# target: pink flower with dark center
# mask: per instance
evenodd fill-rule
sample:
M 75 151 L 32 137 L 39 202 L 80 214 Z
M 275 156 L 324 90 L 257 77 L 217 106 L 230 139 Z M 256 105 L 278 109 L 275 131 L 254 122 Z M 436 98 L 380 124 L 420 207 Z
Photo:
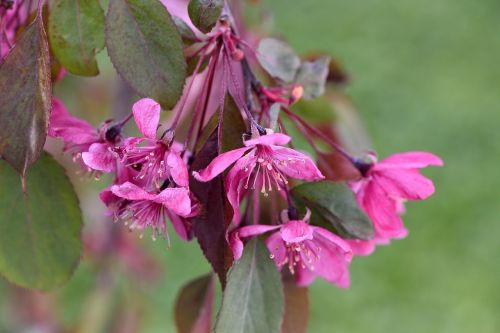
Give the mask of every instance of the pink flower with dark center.
M 115 171 L 117 155 L 115 151 L 115 145 L 120 139 L 119 134 L 111 138 L 106 138 L 106 134 L 109 128 L 107 122 L 102 125 L 99 129 L 94 128 L 92 125 L 85 121 L 70 115 L 63 103 L 54 97 L 53 102 L 48 134 L 51 137 L 55 137 L 62 138 L 64 143 L 64 152 L 72 154 L 74 162 L 81 160 L 88 171 L 94 170 L 108 172 Z
M 100 193 L 100 198 L 110 210 L 115 221 L 121 220 L 132 230 L 136 229 L 140 230 L 142 239 L 144 229 L 150 227 L 152 230 L 152 239 L 156 239 L 155 233 L 161 235 L 168 239 L 168 235 L 166 225 L 166 218 L 170 219 L 175 230 L 182 239 L 186 240 L 190 238 L 188 228 L 180 217 L 190 217 L 192 214 L 192 203 L 187 189 L 182 187 L 168 187 L 160 191 L 155 191 L 149 192 L 138 186 L 128 181 L 120 185 L 114 185 Z
M 421 175 L 419 169 L 429 166 L 442 166 L 444 162 L 438 157 L 428 152 L 409 152 L 393 155 L 379 162 L 368 165 L 361 180 L 350 183 L 351 188 L 355 193 L 358 202 L 373 222 L 375 230 L 375 237 L 372 242 L 376 244 L 387 244 L 390 239 L 398 239 L 406 237 L 407 232 L 400 215 L 404 212 L 404 200 L 423 200 L 434 194 L 434 186 L 431 180 Z M 367 245 L 363 243 L 358 245 Z
M 317 276 L 321 277 L 343 289 L 349 286 L 349 277 L 348 266 L 352 259 L 352 252 L 348 243 L 336 235 L 320 227 L 312 226 L 308 223 L 310 212 L 301 220 L 289 220 L 285 211 L 282 215 L 283 225 L 252 225 L 239 228 L 233 231 L 228 238 L 235 260 L 239 260 L 243 251 L 243 243 L 241 239 L 248 238 L 272 231 L 273 232 L 266 240 L 266 245 L 270 252 L 270 256 L 275 262 L 280 271 L 285 265 L 295 277 L 297 284 L 303 286 L 311 284 Z
M 169 179 L 179 186 L 187 187 L 189 182 L 187 167 L 180 155 L 181 145 L 156 138 L 156 133 L 159 125 L 161 108 L 159 104 L 153 100 L 148 98 L 144 98 L 135 103 L 133 107 L 133 113 L 135 121 L 143 137 L 139 138 L 133 137 L 125 140 L 123 151 L 125 165 L 126 165 L 138 170 L 137 179 L 146 183 L 146 186 L 151 187 L 160 188 L 165 180 Z
M 232 164 L 236 162 L 227 175 L 225 183 L 228 199 L 234 211 L 233 222 L 239 224 L 240 213 L 239 208 L 241 200 L 246 190 L 259 188 L 265 196 L 274 189 L 280 191 L 288 184 L 288 177 L 298 179 L 312 181 L 325 178 L 310 157 L 297 151 L 283 146 L 289 143 L 291 138 L 285 134 L 277 133 L 271 133 L 244 142 L 245 147 L 236 149 L 217 156 L 205 169 L 193 172 L 193 176 L 199 181 L 206 182 L 211 180 L 220 174 Z

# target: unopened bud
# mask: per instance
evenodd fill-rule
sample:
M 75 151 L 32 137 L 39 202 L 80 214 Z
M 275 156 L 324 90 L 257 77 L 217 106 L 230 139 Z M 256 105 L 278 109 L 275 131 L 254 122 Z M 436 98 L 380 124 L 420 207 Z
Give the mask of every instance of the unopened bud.
M 0 7 L 2 7 L 6 9 L 11 9 L 15 3 L 15 0 L 0 0 Z
M 237 48 L 235 49 L 234 49 L 231 55 L 233 60 L 237 61 L 241 61 L 244 57 L 244 55 L 243 51 Z
M 289 100 L 289 104 L 293 104 L 302 98 L 304 91 L 304 90 L 303 86 L 299 85 L 295 85 L 292 90 L 291 93 L 290 99 Z

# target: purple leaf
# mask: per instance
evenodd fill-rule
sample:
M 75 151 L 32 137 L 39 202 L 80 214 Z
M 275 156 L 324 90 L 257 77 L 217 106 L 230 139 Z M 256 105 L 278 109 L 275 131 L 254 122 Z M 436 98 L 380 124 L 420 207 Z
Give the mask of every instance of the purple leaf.
M 187 284 L 183 286 L 178 295 L 175 306 L 175 320 L 178 333 L 209 333 L 212 325 L 211 320 L 214 301 L 215 287 L 213 274 L 203 276 L 191 281 Z
M 38 15 L 34 21 L 23 33 L 0 67 L 0 89 L 2 93 L 2 100 L 0 104 L 0 154 L 24 178 L 28 169 L 39 157 L 42 151 L 46 138 L 48 126 L 48 121 L 51 108 L 51 91 L 50 60 L 46 34 L 44 30 L 42 18 Z

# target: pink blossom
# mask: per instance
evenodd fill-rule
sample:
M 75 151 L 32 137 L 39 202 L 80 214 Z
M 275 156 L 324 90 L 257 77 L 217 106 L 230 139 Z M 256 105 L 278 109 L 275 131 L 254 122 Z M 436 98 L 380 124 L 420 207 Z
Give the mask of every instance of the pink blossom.
M 349 277 L 348 266 L 352 258 L 352 252 L 348 243 L 336 235 L 320 227 L 308 225 L 309 211 L 302 220 L 289 220 L 284 213 L 282 217 L 284 224 L 276 225 L 252 225 L 239 228 L 233 231 L 229 237 L 230 246 L 235 260 L 239 260 L 243 251 L 243 243 L 241 239 L 248 238 L 272 231 L 273 232 L 266 240 L 266 244 L 277 266 L 280 270 L 286 265 L 291 273 L 295 275 L 297 285 L 305 286 L 311 284 L 318 275 L 341 288 L 349 287 Z
M 180 217 L 190 217 L 192 214 L 192 203 L 187 189 L 182 187 L 168 187 L 159 191 L 147 191 L 137 185 L 127 181 L 120 185 L 114 185 L 100 193 L 100 198 L 110 210 L 115 221 L 121 220 L 132 230 L 136 229 L 140 230 L 142 236 L 145 228 L 149 227 L 153 230 L 152 237 L 155 240 L 155 233 L 162 235 L 168 239 L 168 235 L 166 225 L 166 217 L 170 219 L 175 230 L 181 238 L 186 240 L 190 238 L 188 228 L 184 222 Z
M 189 182 L 189 178 L 186 164 L 180 155 L 181 146 L 177 144 L 163 139 L 156 139 L 156 133 L 159 125 L 161 108 L 159 104 L 153 100 L 148 98 L 144 98 L 135 103 L 133 107 L 133 115 L 136 123 L 143 137 L 133 137 L 125 140 L 123 151 L 125 165 L 130 166 L 138 170 L 137 179 L 144 181 L 148 187 L 153 185 L 157 190 L 161 187 L 164 181 L 168 179 L 174 181 L 178 186 L 187 187 Z
M 232 164 L 236 162 L 227 175 L 225 183 L 228 199 L 234 211 L 233 222 L 238 225 L 240 216 L 239 208 L 242 198 L 247 189 L 260 187 L 263 194 L 267 196 L 269 191 L 275 189 L 279 191 L 288 184 L 287 177 L 304 180 L 312 181 L 325 178 L 320 171 L 308 156 L 295 150 L 283 146 L 290 142 L 291 138 L 285 134 L 277 133 L 271 133 L 244 142 L 245 147 L 237 149 L 218 155 L 205 169 L 193 172 L 193 176 L 199 181 L 206 182 L 211 180 L 220 174 Z
M 0 59 L 5 58 L 8 54 L 13 46 L 16 42 L 16 35 L 19 28 L 27 23 L 27 20 L 30 14 L 32 7 L 28 2 L 15 1 L 10 8 L 4 8 L 0 5 Z
M 356 195 L 357 201 L 371 219 L 375 229 L 375 237 L 372 243 L 379 244 L 386 244 L 391 239 L 398 239 L 406 237 L 407 231 L 401 218 L 404 208 L 403 201 L 408 200 L 424 200 L 434 193 L 434 186 L 431 180 L 421 175 L 419 169 L 432 165 L 441 167 L 443 163 L 439 157 L 427 152 L 408 152 L 393 155 L 379 162 L 371 164 L 361 180 L 349 184 Z M 365 246 L 368 244 L 360 244 Z M 366 250 L 359 252 L 367 252 Z
M 62 138 L 64 142 L 64 151 L 72 154 L 74 161 L 81 159 L 86 167 L 98 171 L 110 172 L 115 171 L 117 154 L 114 150 L 116 144 L 120 139 L 119 135 L 112 138 L 106 138 L 106 133 L 108 129 L 108 123 L 104 123 L 99 129 L 94 128 L 92 125 L 85 121 L 70 115 L 65 106 L 60 100 L 53 98 L 52 110 L 50 120 L 48 136 Z

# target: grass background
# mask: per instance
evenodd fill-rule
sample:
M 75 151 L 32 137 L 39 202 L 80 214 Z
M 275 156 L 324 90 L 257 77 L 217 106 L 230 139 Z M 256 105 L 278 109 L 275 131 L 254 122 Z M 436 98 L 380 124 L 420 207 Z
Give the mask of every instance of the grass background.
M 434 181 L 437 189 L 435 196 L 425 202 L 409 204 L 405 220 L 410 233 L 408 238 L 377 249 L 373 256 L 354 260 L 351 271 L 352 283 L 350 290 L 341 290 L 320 281 L 311 286 L 311 314 L 309 331 L 314 333 L 347 332 L 500 332 L 500 326 L 500 241 L 499 196 L 500 178 L 497 174 L 500 163 L 500 65 L 500 2 L 493 0 L 370 0 L 360 1 L 338 0 L 268 0 L 263 3 L 274 11 L 276 31 L 285 36 L 293 47 L 302 52 L 313 50 L 327 51 L 339 59 L 350 74 L 351 81 L 346 90 L 362 114 L 380 156 L 407 150 L 429 150 L 443 157 L 446 167 L 425 170 Z M 156 285 L 134 286 L 120 276 L 112 307 L 121 302 L 140 303 L 146 332 L 174 332 L 172 314 L 177 289 L 189 280 L 209 270 L 197 245 L 177 242 L 174 235 L 172 249 L 166 251 L 164 244 L 143 241 L 166 267 L 162 280 Z M 58 314 L 65 323 L 74 323 L 88 303 L 85 297 L 97 283 L 91 266 L 84 261 L 69 284 L 53 295 L 59 298 Z M 96 209 L 89 212 L 87 220 L 95 219 L 103 211 Z M 0 282 L 0 296 L 9 293 L 5 282 Z M 71 92 L 66 90 L 66 98 L 71 103 Z
M 500 67 L 496 64 L 500 56 L 500 2 L 487 0 L 476 1 L 458 0 L 370 0 L 364 1 L 330 0 L 299 1 L 273 0 L 266 3 L 275 11 L 276 31 L 283 31 L 292 45 L 302 51 L 313 49 L 326 50 L 337 56 L 351 75 L 352 81 L 347 90 L 360 111 L 381 156 L 404 150 L 429 150 L 443 157 L 446 167 L 425 172 L 435 181 L 437 192 L 427 203 L 409 203 L 405 220 L 410 232 L 409 238 L 378 249 L 372 257 L 355 260 L 351 268 L 352 284 L 350 290 L 337 290 L 320 282 L 311 287 L 312 310 L 309 332 L 500 332 L 500 262 L 497 256 L 500 251 L 498 235 L 500 231 L 500 178 L 497 174 L 500 161 Z

